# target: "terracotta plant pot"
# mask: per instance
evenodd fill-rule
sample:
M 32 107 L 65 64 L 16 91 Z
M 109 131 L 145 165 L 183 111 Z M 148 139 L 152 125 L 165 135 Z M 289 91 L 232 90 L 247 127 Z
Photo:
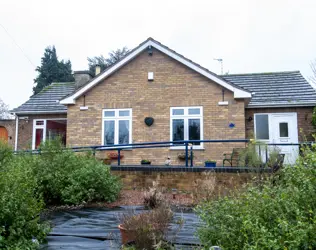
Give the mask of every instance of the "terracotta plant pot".
M 124 245 L 129 243 L 135 241 L 136 235 L 135 237 L 135 232 L 130 230 L 125 229 L 122 225 L 121 223 L 119 226 L 118 224 L 118 227 L 120 231 L 121 234 L 122 244 L 124 244 Z

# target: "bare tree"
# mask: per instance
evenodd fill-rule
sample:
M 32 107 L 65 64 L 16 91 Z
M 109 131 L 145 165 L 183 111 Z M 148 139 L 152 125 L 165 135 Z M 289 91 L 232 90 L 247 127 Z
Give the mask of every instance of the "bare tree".
M 0 119 L 12 119 L 13 116 L 9 113 L 8 105 L 5 104 L 2 100 L 1 98 L 0 101 Z

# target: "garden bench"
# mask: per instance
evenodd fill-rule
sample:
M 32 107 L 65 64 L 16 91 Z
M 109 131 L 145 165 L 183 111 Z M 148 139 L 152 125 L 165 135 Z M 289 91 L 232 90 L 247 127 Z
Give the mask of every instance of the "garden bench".
M 246 149 L 244 148 L 233 148 L 232 154 L 231 152 L 230 154 L 226 153 L 224 154 L 223 165 L 224 167 L 226 161 L 227 162 L 229 163 L 232 168 L 234 162 L 236 164 L 233 166 L 238 166 L 242 152 Z

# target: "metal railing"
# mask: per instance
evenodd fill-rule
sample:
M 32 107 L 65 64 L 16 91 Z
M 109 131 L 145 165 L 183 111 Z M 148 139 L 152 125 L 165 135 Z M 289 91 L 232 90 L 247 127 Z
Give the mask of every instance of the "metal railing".
M 156 148 L 173 147 L 184 147 L 185 155 L 185 167 L 189 167 L 189 159 L 190 161 L 190 166 L 193 167 L 193 157 L 194 145 L 200 145 L 203 143 L 248 143 L 252 141 L 251 139 L 230 139 L 225 140 L 184 140 L 174 141 L 152 142 L 143 142 L 127 144 L 105 145 L 101 145 L 70 147 L 66 147 L 62 150 L 71 150 L 75 152 L 79 152 L 92 151 L 92 153 L 95 157 L 97 151 L 110 151 L 117 150 L 117 163 L 119 167 L 121 164 L 121 151 L 123 150 Z M 294 146 L 311 145 L 315 142 L 301 142 L 297 143 L 258 143 L 258 152 L 260 156 L 263 146 L 265 149 L 266 159 L 268 159 L 268 146 Z M 23 152 L 37 154 L 41 154 L 41 149 L 37 149 L 35 150 L 23 150 L 15 151 L 16 155 Z

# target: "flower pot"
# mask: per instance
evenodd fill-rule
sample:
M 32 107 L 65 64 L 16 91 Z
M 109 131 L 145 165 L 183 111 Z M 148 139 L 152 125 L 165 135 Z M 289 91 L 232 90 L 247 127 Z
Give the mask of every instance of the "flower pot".
M 151 165 L 151 162 L 141 162 L 141 165 Z
M 215 168 L 216 166 L 216 162 L 205 162 L 205 167 L 211 167 Z
M 118 225 L 119 230 L 120 230 L 122 242 L 123 245 L 124 243 L 124 245 L 129 243 L 135 241 L 136 236 L 134 231 L 125 229 L 121 223 L 120 225 Z

